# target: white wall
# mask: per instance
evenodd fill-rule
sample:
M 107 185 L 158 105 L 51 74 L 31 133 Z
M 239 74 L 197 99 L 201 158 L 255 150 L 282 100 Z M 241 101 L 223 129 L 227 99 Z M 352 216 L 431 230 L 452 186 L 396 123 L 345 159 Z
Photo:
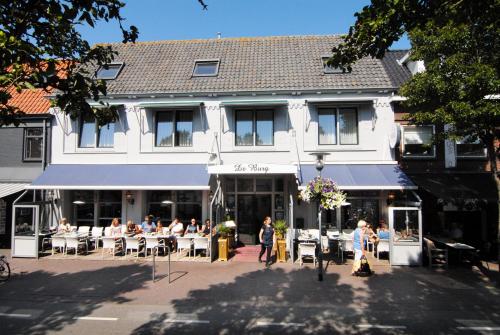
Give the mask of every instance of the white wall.
M 214 134 L 219 134 L 221 157 L 225 164 L 250 162 L 292 164 L 298 161 L 312 163 L 313 159 L 309 153 L 320 150 L 329 150 L 332 154 L 327 157 L 326 162 L 381 161 L 392 161 L 391 149 L 387 145 L 387 135 L 394 121 L 393 111 L 388 99 L 388 94 L 369 95 L 345 93 L 341 95 L 321 95 L 321 99 L 316 96 L 279 96 L 255 97 L 254 100 L 288 100 L 288 106 L 276 106 L 274 145 L 269 147 L 238 147 L 234 145 L 234 107 L 221 107 L 220 103 L 230 98 L 212 98 L 198 99 L 205 104 L 200 114 L 199 107 L 193 107 L 193 147 L 154 147 L 154 110 L 137 106 L 141 104 L 156 101 L 143 99 L 109 100 L 113 103 L 126 105 L 120 113 L 120 122 L 115 124 L 114 148 L 78 148 L 78 123 L 58 113 L 53 121 L 52 164 L 73 163 L 96 164 L 155 164 L 186 163 L 207 164 L 210 151 L 215 151 Z M 350 105 L 358 108 L 359 132 L 359 145 L 349 145 L 318 146 L 317 104 L 319 100 L 334 106 Z M 174 101 L 183 102 L 187 99 L 169 99 L 168 104 Z M 233 97 L 229 100 L 252 100 L 249 98 L 237 98 Z M 316 99 L 306 104 L 305 100 Z

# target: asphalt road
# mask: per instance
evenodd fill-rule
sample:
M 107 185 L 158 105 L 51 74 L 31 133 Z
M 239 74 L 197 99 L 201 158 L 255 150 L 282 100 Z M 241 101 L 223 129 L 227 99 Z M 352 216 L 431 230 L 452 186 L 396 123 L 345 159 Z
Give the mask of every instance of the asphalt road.
M 10 282 L 0 285 L 0 334 L 82 334 L 86 335 L 109 334 L 368 334 L 500 334 L 500 291 L 492 279 L 476 269 L 429 270 L 425 268 L 394 268 L 375 266 L 376 274 L 369 278 L 356 278 L 349 275 L 349 265 L 329 265 L 322 283 L 316 282 L 316 272 L 311 266 L 299 267 L 289 264 L 276 265 L 268 271 L 262 265 L 253 263 L 175 264 L 170 283 L 165 275 L 166 265 L 158 266 L 158 282 L 151 282 L 151 267 L 148 263 L 63 261 L 22 261 L 14 260 L 15 274 Z

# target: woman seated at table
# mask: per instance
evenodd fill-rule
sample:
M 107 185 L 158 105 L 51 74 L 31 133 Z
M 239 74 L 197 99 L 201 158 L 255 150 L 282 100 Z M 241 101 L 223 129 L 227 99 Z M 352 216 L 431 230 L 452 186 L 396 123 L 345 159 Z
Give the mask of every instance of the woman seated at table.
M 379 239 L 383 239 L 388 240 L 389 238 L 389 231 L 386 224 L 384 220 L 380 220 L 380 227 L 377 234 Z
M 156 225 L 156 233 L 162 234 L 163 232 L 163 228 L 164 228 L 161 220 L 159 219 L 158 218 Z
M 184 228 L 182 222 L 181 223 L 179 217 L 175 217 L 174 221 L 169 225 L 169 229 L 175 237 L 176 236 L 182 236 L 184 231 Z
M 125 234 L 128 236 L 133 236 L 139 233 L 140 232 L 140 228 L 139 230 L 138 227 L 132 220 L 128 220 L 127 223 L 126 230 Z
M 203 234 L 205 236 L 209 236 L 209 235 L 211 232 L 211 223 L 209 219 L 206 219 L 205 222 L 201 228 L 201 229 L 198 230 L 198 232 Z
M 57 233 L 67 233 L 71 232 L 71 225 L 68 223 L 66 218 L 61 218 L 61 219 L 57 228 Z
M 110 227 L 110 235 L 113 236 L 118 236 L 122 234 L 120 222 L 118 218 L 113 218 Z
M 192 218 L 191 221 L 190 225 L 188 225 L 184 234 L 184 235 L 197 233 L 198 229 L 198 227 L 196 223 L 196 219 Z

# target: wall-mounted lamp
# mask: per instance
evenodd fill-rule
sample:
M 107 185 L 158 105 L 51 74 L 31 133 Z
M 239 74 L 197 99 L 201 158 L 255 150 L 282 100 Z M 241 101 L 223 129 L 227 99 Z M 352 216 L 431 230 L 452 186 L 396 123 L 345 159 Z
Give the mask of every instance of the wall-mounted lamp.
M 164 205 L 169 205 L 173 204 L 173 201 L 169 200 L 163 200 L 161 203 Z
M 128 203 L 128 204 L 133 205 L 135 201 L 133 194 L 131 191 L 127 191 L 125 194 L 125 198 Z
M 395 192 L 391 191 L 388 193 L 387 200 L 387 205 L 390 206 L 393 202 L 395 200 L 396 196 Z

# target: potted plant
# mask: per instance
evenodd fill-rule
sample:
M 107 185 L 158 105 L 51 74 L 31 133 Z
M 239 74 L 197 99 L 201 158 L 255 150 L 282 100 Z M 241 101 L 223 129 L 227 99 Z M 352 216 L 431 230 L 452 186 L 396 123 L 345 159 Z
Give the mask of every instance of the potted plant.
M 217 231 L 219 235 L 220 236 L 218 240 L 219 260 L 222 261 L 226 261 L 228 260 L 229 250 L 229 246 L 228 239 L 227 237 L 230 232 L 230 228 L 229 228 L 222 223 L 217 225 Z
M 288 227 L 286 221 L 282 220 L 278 220 L 274 223 L 274 227 L 277 238 L 277 257 L 279 262 L 286 262 L 286 242 L 285 238 Z

